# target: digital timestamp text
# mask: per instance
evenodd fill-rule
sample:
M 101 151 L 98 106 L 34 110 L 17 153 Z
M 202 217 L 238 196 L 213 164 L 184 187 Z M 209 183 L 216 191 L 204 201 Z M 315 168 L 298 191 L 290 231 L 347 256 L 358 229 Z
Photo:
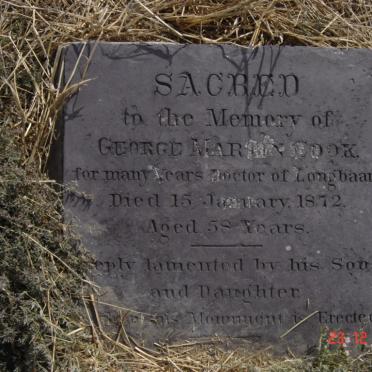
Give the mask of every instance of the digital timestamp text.
M 330 331 L 327 336 L 326 343 L 329 345 L 344 345 L 344 346 L 348 344 L 361 345 L 368 345 L 368 333 L 364 331 L 356 331 L 351 333 L 347 333 L 341 330 L 337 330 L 339 331 Z

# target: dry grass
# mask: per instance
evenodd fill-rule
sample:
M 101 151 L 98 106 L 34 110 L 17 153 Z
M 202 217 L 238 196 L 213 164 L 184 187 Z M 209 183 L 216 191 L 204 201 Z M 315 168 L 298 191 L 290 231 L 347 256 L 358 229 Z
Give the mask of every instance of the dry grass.
M 45 277 L 49 284 L 57 280 L 62 274 L 77 281 L 75 269 L 61 264 L 58 250 L 53 251 L 52 241 L 48 243 L 51 248 L 47 248 L 34 238 L 40 234 L 41 225 L 50 232 L 64 229 L 58 210 L 58 195 L 52 191 L 42 175 L 49 152 L 56 117 L 65 99 L 77 87 L 68 87 L 59 92 L 54 60 L 58 58 L 60 45 L 66 42 L 93 39 L 116 41 L 159 41 L 191 43 L 232 43 L 248 46 L 275 44 L 371 48 L 372 44 L 372 2 L 368 0 L 123 0 L 0 0 L 0 123 L 13 138 L 21 158 L 14 163 L 4 159 L 2 165 L 1 186 L 6 182 L 19 182 L 18 176 L 10 177 L 13 168 L 21 164 L 20 172 L 27 172 L 21 180 L 29 185 L 31 173 L 39 190 L 24 188 L 25 198 L 31 198 L 30 209 L 34 202 L 43 205 L 42 194 L 46 193 L 51 200 L 47 208 L 53 219 L 23 226 L 22 244 L 30 244 L 43 252 L 43 268 L 53 264 L 57 269 L 50 271 Z M 87 319 L 87 312 L 71 320 L 55 315 L 63 302 L 54 291 L 52 284 L 33 305 L 43 308 L 43 321 L 50 326 L 44 330 L 52 340 L 47 342 L 41 335 L 37 342 L 45 342 L 46 362 L 37 364 L 28 370 L 101 370 L 117 370 L 122 369 L 161 371 L 229 371 L 250 370 L 254 366 L 273 371 L 306 370 L 330 370 L 340 364 L 347 370 L 370 370 L 371 366 L 363 363 L 364 355 L 358 359 L 345 359 L 341 353 L 331 357 L 327 354 L 311 360 L 269 358 L 267 353 L 224 352 L 215 344 L 201 346 L 188 344 L 179 347 L 159 346 L 153 352 L 143 348 L 121 334 L 118 340 L 112 340 L 100 330 L 92 320 Z M 14 216 L 0 215 L 10 224 L 6 234 L 17 228 Z M 0 211 L 11 209 L 5 202 L 9 189 L 3 189 Z M 88 309 L 91 299 L 81 298 Z M 9 243 L 10 237 L 4 234 L 3 240 Z M 63 320 L 71 327 L 61 327 Z M 42 216 L 43 208 L 37 208 L 38 212 Z M 26 262 L 32 266 L 32 257 Z M 8 158 L 13 153 L 7 151 Z

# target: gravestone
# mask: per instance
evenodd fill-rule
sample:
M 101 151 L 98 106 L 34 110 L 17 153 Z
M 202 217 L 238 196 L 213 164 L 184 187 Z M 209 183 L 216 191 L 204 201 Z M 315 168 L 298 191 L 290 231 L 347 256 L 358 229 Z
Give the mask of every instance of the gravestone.
M 92 276 L 104 292 L 101 302 L 112 304 L 100 307 L 107 322 L 113 321 L 112 305 L 133 310 L 124 318 L 128 333 L 147 342 L 158 340 L 174 341 L 216 336 L 252 341 L 257 345 L 273 345 L 279 350 L 289 345 L 303 351 L 318 344 L 320 332 L 326 332 L 326 343 L 345 343 L 351 348 L 367 342 L 372 320 L 371 272 L 372 258 L 372 55 L 371 51 L 268 46 L 255 49 L 224 45 L 197 45 L 122 43 L 90 43 L 66 45 L 63 55 L 63 84 L 88 80 L 65 105 L 60 131 L 60 158 L 55 163 L 62 181 L 73 188 L 65 197 L 66 218 L 76 222 L 83 241 L 97 258 Z

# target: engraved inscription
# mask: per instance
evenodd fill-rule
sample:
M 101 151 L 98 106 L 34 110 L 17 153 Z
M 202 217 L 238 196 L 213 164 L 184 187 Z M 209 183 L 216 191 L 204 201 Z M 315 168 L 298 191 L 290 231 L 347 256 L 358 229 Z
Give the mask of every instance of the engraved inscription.
M 278 47 L 252 49 L 218 45 L 115 44 L 98 44 L 87 73 L 91 79 L 65 107 L 64 140 L 64 181 L 77 186 L 76 192 L 65 194 L 65 209 L 78 218 L 82 239 L 97 257 L 92 275 L 104 290 L 106 302 L 133 309 L 126 318 L 129 333 L 147 340 L 193 338 L 216 335 L 243 338 L 278 344 L 294 341 L 291 347 L 302 349 L 317 343 L 322 326 L 353 333 L 356 329 L 371 331 L 372 298 L 370 293 L 372 258 L 371 248 L 372 194 L 372 109 L 372 68 L 369 51 Z M 65 49 L 65 80 L 75 68 L 81 45 Z M 286 331 L 305 318 L 305 322 L 286 335 Z

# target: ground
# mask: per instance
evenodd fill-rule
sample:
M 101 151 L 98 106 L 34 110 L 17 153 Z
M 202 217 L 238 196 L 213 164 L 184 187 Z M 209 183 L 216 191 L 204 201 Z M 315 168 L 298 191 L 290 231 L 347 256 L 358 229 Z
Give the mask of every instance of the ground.
M 92 39 L 115 41 L 153 41 L 191 43 L 232 43 L 250 47 L 273 44 L 371 48 L 372 42 L 372 5 L 369 0 L 350 1 L 346 0 L 155 0 L 75 0 L 0 0 L 0 258 L 0 369 L 6 371 L 113 371 L 121 370 L 180 371 L 372 371 L 371 352 L 367 349 L 358 356 L 347 356 L 343 350 L 331 351 L 320 347 L 311 357 L 299 358 L 289 353 L 288 357 L 273 357 L 268 350 L 253 352 L 249 350 L 222 351 L 217 339 L 206 345 L 187 343 L 177 346 L 159 345 L 149 350 L 127 337 L 123 328 L 116 339 L 101 331 L 94 305 L 94 285 L 85 278 L 93 258 L 78 244 L 69 227 L 64 225 L 61 216 L 61 189 L 47 178 L 45 171 L 56 119 L 65 99 L 76 90 L 78 86 L 69 86 L 60 91 L 57 70 L 61 46 L 67 42 Z

